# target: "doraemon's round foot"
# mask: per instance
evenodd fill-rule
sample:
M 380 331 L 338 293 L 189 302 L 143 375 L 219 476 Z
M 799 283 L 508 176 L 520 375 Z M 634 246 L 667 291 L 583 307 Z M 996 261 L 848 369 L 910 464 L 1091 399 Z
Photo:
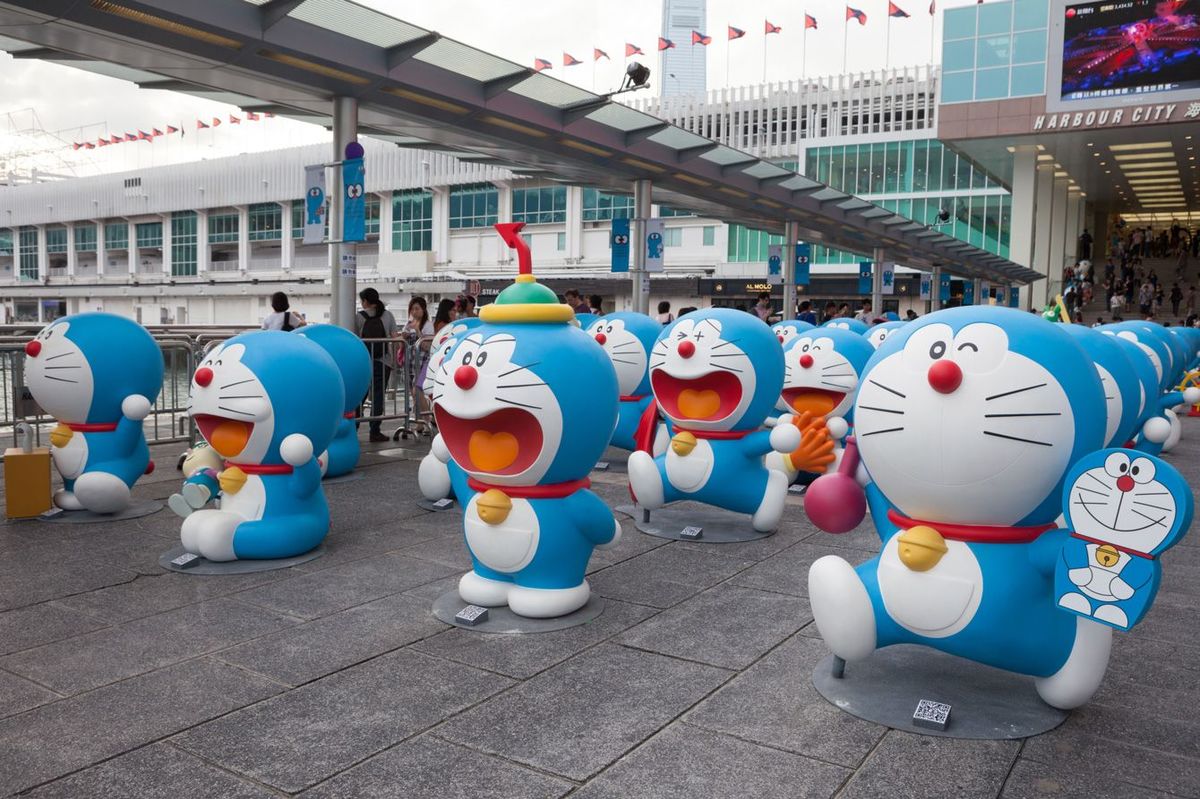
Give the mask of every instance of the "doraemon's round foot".
M 84 508 L 95 513 L 106 514 L 118 512 L 130 504 L 130 490 L 123 480 L 115 475 L 104 472 L 88 472 L 77 478 L 73 488 L 75 496 Z
M 764 466 L 771 471 L 783 474 L 787 480 L 789 485 L 797 478 L 799 472 L 792 467 L 790 459 L 785 453 L 771 451 L 764 456 Z
M 509 592 L 514 587 L 512 583 L 485 578 L 473 571 L 463 575 L 459 582 L 458 591 L 461 599 L 467 603 L 487 607 L 497 607 L 506 605 L 509 601 Z
M 1081 706 L 1091 698 L 1101 683 L 1106 672 L 1111 648 L 1112 628 L 1088 619 L 1078 618 L 1075 639 L 1071 652 L 1063 666 L 1054 675 L 1036 680 L 1035 685 L 1039 696 L 1049 705 L 1065 710 Z
M 1103 605 L 1095 611 L 1094 616 L 1097 619 L 1122 628 L 1128 628 L 1129 624 L 1128 618 L 1125 612 L 1120 608 L 1114 605 Z
M 236 560 L 237 556 L 233 547 L 233 538 L 238 526 L 244 519 L 231 513 L 211 509 L 195 511 L 185 518 L 181 530 L 181 543 L 186 550 L 212 561 L 222 562 Z
M 584 606 L 590 597 L 590 589 L 586 579 L 581 585 L 565 589 L 541 589 L 513 586 L 508 595 L 508 603 L 510 610 L 519 615 L 532 618 L 552 618 L 566 615 Z
M 55 505 L 61 509 L 67 511 L 72 511 L 85 510 L 82 504 L 73 492 L 63 489 L 59 489 L 54 494 L 53 500 Z
M 758 508 L 752 517 L 752 527 L 759 532 L 772 532 L 777 528 L 783 513 L 788 490 L 789 480 L 785 473 L 771 470 L 768 475 L 767 484 L 763 499 Z
M 808 582 L 809 599 L 815 622 L 822 637 L 833 653 L 847 661 L 863 660 L 876 649 L 876 628 L 872 603 L 866 589 L 854 568 L 849 563 L 837 556 L 824 556 L 815 561 L 810 568 Z
M 1063 595 L 1058 602 L 1059 606 L 1069 610 L 1084 614 L 1091 615 L 1091 603 L 1081 594 L 1072 592 Z
M 635 451 L 630 454 L 627 464 L 630 485 L 640 505 L 645 508 L 653 510 L 663 507 L 664 502 L 664 493 L 661 475 L 653 458 L 647 453 L 643 451 Z

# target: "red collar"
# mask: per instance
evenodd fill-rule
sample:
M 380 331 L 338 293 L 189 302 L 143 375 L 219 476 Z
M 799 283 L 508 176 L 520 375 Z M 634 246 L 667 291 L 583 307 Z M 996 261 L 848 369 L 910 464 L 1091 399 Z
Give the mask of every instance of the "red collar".
M 644 399 L 648 395 L 619 395 L 619 402 L 638 402 Z
M 522 486 L 504 486 L 485 483 L 472 477 L 468 477 L 468 484 L 475 492 L 483 492 L 491 489 L 495 489 L 512 498 L 537 499 L 562 498 L 570 495 L 579 490 L 588 488 L 590 484 L 590 479 L 586 477 L 578 480 L 546 485 Z
M 343 414 L 343 418 L 348 419 L 356 419 L 356 411 L 352 410 L 353 411 L 348 411 Z
M 1150 560 L 1155 560 L 1152 555 L 1093 538 L 1083 535 L 1077 532 L 1071 532 L 1072 537 L 1091 543 L 1112 548 L 1125 553 L 1138 557 Z
M 225 468 L 237 468 L 247 474 L 290 474 L 294 472 L 294 468 L 286 464 L 246 464 L 229 461 L 225 461 Z
M 754 432 L 754 430 L 736 431 L 707 431 L 695 430 L 679 427 L 674 427 L 677 431 L 690 433 L 699 439 L 730 440 L 742 439 Z
M 889 509 L 887 514 L 890 521 L 905 529 L 920 525 L 931 527 L 947 539 L 975 543 L 1030 543 L 1043 533 L 1056 527 L 1054 523 L 1027 527 L 968 525 L 940 522 L 927 522 L 906 518 L 893 509 Z
M 66 422 L 65 425 L 71 430 L 75 432 L 82 432 L 86 433 L 93 432 L 110 432 L 115 431 L 117 427 L 117 423 L 74 423 Z

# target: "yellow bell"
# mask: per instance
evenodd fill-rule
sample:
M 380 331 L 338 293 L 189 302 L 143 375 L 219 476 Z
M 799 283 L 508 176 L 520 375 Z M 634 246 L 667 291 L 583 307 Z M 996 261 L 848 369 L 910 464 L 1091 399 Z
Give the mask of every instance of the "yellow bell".
M 1095 550 L 1095 557 L 1100 566 L 1106 567 L 1110 567 L 1116 564 L 1120 559 L 1120 555 L 1117 549 L 1110 545 L 1106 544 L 1099 547 Z
M 245 484 L 247 480 L 247 476 L 245 472 L 237 467 L 231 467 L 221 471 L 218 475 L 218 481 L 221 491 L 228 494 L 236 494 Z
M 913 571 L 926 571 L 934 567 L 947 552 L 948 548 L 942 536 L 931 527 L 920 525 L 906 530 L 898 537 L 898 554 L 903 564 Z
M 74 433 L 67 425 L 60 423 L 49 433 L 50 443 L 55 447 L 60 448 L 66 446 L 73 437 Z
M 476 502 L 476 508 L 479 518 L 486 523 L 493 526 L 501 524 L 506 520 L 512 510 L 512 501 L 504 492 L 498 489 L 493 488 L 485 491 Z
M 697 440 L 693 433 L 686 431 L 680 431 L 674 435 L 671 441 L 671 448 L 678 456 L 686 456 L 692 452 L 696 446 Z

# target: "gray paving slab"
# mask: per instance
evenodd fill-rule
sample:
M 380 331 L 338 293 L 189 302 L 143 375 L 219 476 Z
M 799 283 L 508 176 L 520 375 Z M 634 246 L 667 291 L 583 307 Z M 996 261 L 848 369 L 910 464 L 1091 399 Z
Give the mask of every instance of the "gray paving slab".
M 74 694 L 229 646 L 295 624 L 296 619 L 222 598 L 111 627 L 0 658 L 1 667 L 65 694 Z
M 705 696 L 729 677 L 728 671 L 604 643 L 550 669 L 438 727 L 436 735 L 573 779 L 584 780 L 609 764 Z
M 431 608 L 434 601 L 449 591 L 457 589 L 461 576 L 467 569 L 462 569 L 439 579 L 405 590 L 403 595 L 416 597 L 428 603 Z
M 892 799 L 899 795 L 918 796 L 924 799 L 961 799 L 965 797 L 993 797 L 998 794 L 1020 748 L 1020 741 L 989 741 L 940 738 L 890 730 L 838 795 L 847 799 Z
M 1002 799 L 1164 799 L 1172 795 L 1161 791 L 1117 781 L 1098 775 L 1084 764 L 1072 762 L 1039 763 L 1022 757 L 1018 759 L 1007 778 L 1001 795 Z
M 273 633 L 222 651 L 217 655 L 221 660 L 240 666 L 290 685 L 299 685 L 445 630 L 447 626 L 431 616 L 428 603 L 406 595 L 394 595 Z
M 638 625 L 620 636 L 619 643 L 734 670 L 744 668 L 813 619 L 806 599 L 726 584 L 722 584 L 698 594 Z
M 616 513 L 615 518 L 622 524 L 622 537 L 614 548 L 594 551 L 588 565 L 588 573 L 590 574 L 618 563 L 626 561 L 639 555 L 669 544 L 666 540 L 640 533 L 627 517 Z
M 235 595 L 238 600 L 306 619 L 313 619 L 421 585 L 446 576 L 454 571 L 451 567 L 397 554 L 388 554 L 306 574 L 301 574 Z
M 111 623 L 118 623 L 157 614 L 180 607 L 244 590 L 288 577 L 288 571 L 198 577 L 194 575 L 165 571 L 160 567 L 153 576 L 140 576 L 134 581 L 65 598 L 59 601 L 60 605 Z
M 312 572 L 324 570 L 366 558 L 381 556 L 398 550 L 422 540 L 426 540 L 431 536 L 414 533 L 398 524 L 389 524 L 384 529 L 341 531 L 335 529 L 325 540 L 326 552 L 321 558 L 299 565 L 296 570 L 302 572 Z
M 697 797 L 754 797 L 758 799 L 815 799 L 832 796 L 851 773 L 849 769 L 751 743 L 681 723 L 671 725 L 588 783 L 573 796 L 583 799 L 693 799 Z
M 236 668 L 203 658 L 179 664 L 40 707 L 0 722 L 0 796 L 44 783 L 278 693 L 282 687 Z
M 11 673 L 0 670 L 0 718 L 17 714 L 38 706 L 61 698 L 61 695 Z
M 0 568 L 0 611 L 20 608 L 133 580 L 138 572 L 101 560 L 89 558 L 86 553 L 74 548 L 68 555 L 46 554 L 40 550 L 35 558 L 24 558 L 15 562 L 8 559 Z
M 160 743 L 138 749 L 38 788 L 24 795 L 33 799 L 79 799 L 83 797 L 127 797 L 141 799 L 261 799 L 278 796 L 273 792 L 240 779 L 168 744 Z
M 1162 588 L 1156 597 L 1153 607 L 1133 632 L 1138 640 L 1151 640 L 1174 644 L 1181 644 L 1195 648 L 1200 647 L 1200 624 L 1196 624 L 1197 598 L 1191 595 L 1175 591 L 1174 584 L 1178 577 L 1165 574 Z
M 727 557 L 733 557 L 753 561 L 761 561 L 796 544 L 806 536 L 808 531 L 802 531 L 799 524 L 785 512 L 785 516 L 778 530 L 772 535 L 747 541 L 724 543 L 719 545 L 719 553 Z M 706 550 L 712 548 L 714 544 L 701 541 L 678 541 L 681 547 L 687 549 Z
M 403 797 L 407 799 L 479 799 L 484 796 L 511 799 L 554 799 L 565 795 L 575 786 L 569 782 L 529 770 L 509 762 L 431 737 L 421 737 L 392 748 L 300 795 L 306 799 L 356 799 L 367 796 Z
M 828 653 L 822 642 L 800 636 L 794 636 L 702 702 L 684 717 L 687 722 L 748 740 L 850 767 L 857 767 L 885 733 L 885 728 L 857 719 L 837 709 L 816 692 L 808 677 L 816 663 Z
M 563 630 L 535 635 L 495 635 L 454 628 L 414 644 L 415 649 L 469 665 L 521 679 L 527 678 L 615 635 L 655 613 L 651 608 L 608 600 L 601 615 L 589 623 Z
M 24 608 L 0 613 L 0 655 L 16 652 L 96 630 L 107 625 L 102 621 L 66 608 L 58 603 L 48 602 Z
M 592 588 L 607 598 L 664 608 L 669 607 L 736 574 L 751 565 L 753 561 L 727 557 L 715 551 L 711 552 L 682 548 L 672 543 L 655 549 L 594 573 L 588 577 Z
M 347 669 L 179 735 L 173 740 L 182 748 L 223 767 L 288 792 L 300 792 L 511 685 L 509 679 L 404 649 Z
M 873 556 L 867 551 L 833 547 L 805 540 L 792 546 L 775 556 L 765 560 L 740 573 L 730 581 L 734 584 L 769 591 L 803 597 L 807 597 L 808 572 L 811 565 L 817 559 L 826 555 L 835 555 L 843 558 L 854 565 Z
M 854 529 L 844 534 L 831 534 L 817 529 L 804 519 L 801 523 L 811 533 L 803 539 L 809 543 L 816 545 L 830 546 L 869 551 L 875 553 L 880 549 L 881 543 L 869 513 L 862 523 Z
M 460 572 L 470 569 L 472 564 L 466 546 L 465 540 L 460 536 L 437 536 L 405 547 L 400 551 L 406 556 L 418 558 L 449 566 Z

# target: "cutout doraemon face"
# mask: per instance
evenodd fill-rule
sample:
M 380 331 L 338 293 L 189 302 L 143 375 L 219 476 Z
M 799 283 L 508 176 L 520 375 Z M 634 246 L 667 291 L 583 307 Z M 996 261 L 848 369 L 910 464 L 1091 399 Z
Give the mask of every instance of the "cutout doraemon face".
M 202 361 L 194 374 L 189 409 L 202 435 L 212 448 L 225 459 L 252 464 L 263 463 L 274 434 L 275 421 L 272 406 L 267 390 L 259 378 L 242 360 L 246 349 L 244 344 L 226 342 L 212 349 Z
M 1157 459 L 1129 450 L 1116 449 L 1096 453 L 1086 458 L 1073 470 L 1067 493 L 1064 511 L 1071 529 L 1082 536 L 1147 555 L 1156 555 L 1170 546 L 1185 532 L 1190 523 L 1191 512 L 1186 501 L 1180 502 L 1191 492 L 1173 469 Z
M 808 412 L 816 416 L 833 417 L 848 417 L 859 386 L 861 373 L 874 351 L 870 344 L 862 336 L 836 328 L 817 328 L 796 338 L 784 350 L 785 375 L 783 388 L 776 409 L 782 412 L 797 414 Z
M 648 365 L 650 350 L 662 329 L 661 325 L 644 314 L 624 313 L 614 313 L 596 319 L 586 330 L 601 347 L 612 363 L 618 380 L 618 389 L 621 396 L 641 396 L 650 393 L 648 379 Z
M 840 318 L 832 319 L 824 323 L 821 327 L 832 328 L 846 330 L 861 335 L 865 335 L 869 329 L 868 325 L 861 321 L 853 318 Z
M 535 361 L 525 361 L 517 356 L 517 338 L 509 332 L 493 332 L 473 331 L 454 344 L 437 370 L 440 384 L 431 398 L 435 404 L 435 414 L 442 438 L 456 463 L 475 478 L 503 485 L 527 485 L 541 480 L 556 457 L 563 434 L 563 416 L 555 390 L 531 368 Z
M 776 336 L 782 346 L 786 349 L 789 344 L 798 336 L 807 331 L 814 329 L 815 326 L 806 322 L 795 320 L 789 320 L 775 324 L 771 329 Z
M 650 381 L 660 410 L 681 428 L 708 431 L 758 428 L 777 399 L 782 383 L 782 354 L 775 336 L 757 317 L 729 309 L 708 309 L 688 314 L 663 330 L 651 354 Z
M 1080 454 L 1101 446 L 1105 420 L 1102 390 L 1096 372 L 1076 368 L 1087 356 L 1064 332 L 1028 315 L 1005 308 L 955 308 L 931 314 L 890 337 L 868 364 L 855 406 L 856 441 L 869 475 L 884 494 L 906 517 L 936 521 L 989 525 L 1033 524 L 1053 520 L 1058 512 L 1061 483 L 1068 467 Z
M 894 332 L 903 326 L 904 322 L 893 321 L 875 325 L 869 329 L 865 336 L 868 342 L 877 350 L 887 338 Z
M 30 391 L 40 405 L 48 414 L 61 421 L 72 422 L 84 422 L 87 418 L 93 395 L 93 373 L 85 355 L 79 345 L 67 336 L 71 326 L 69 322 L 60 320 L 48 325 L 26 346 L 25 379 Z

